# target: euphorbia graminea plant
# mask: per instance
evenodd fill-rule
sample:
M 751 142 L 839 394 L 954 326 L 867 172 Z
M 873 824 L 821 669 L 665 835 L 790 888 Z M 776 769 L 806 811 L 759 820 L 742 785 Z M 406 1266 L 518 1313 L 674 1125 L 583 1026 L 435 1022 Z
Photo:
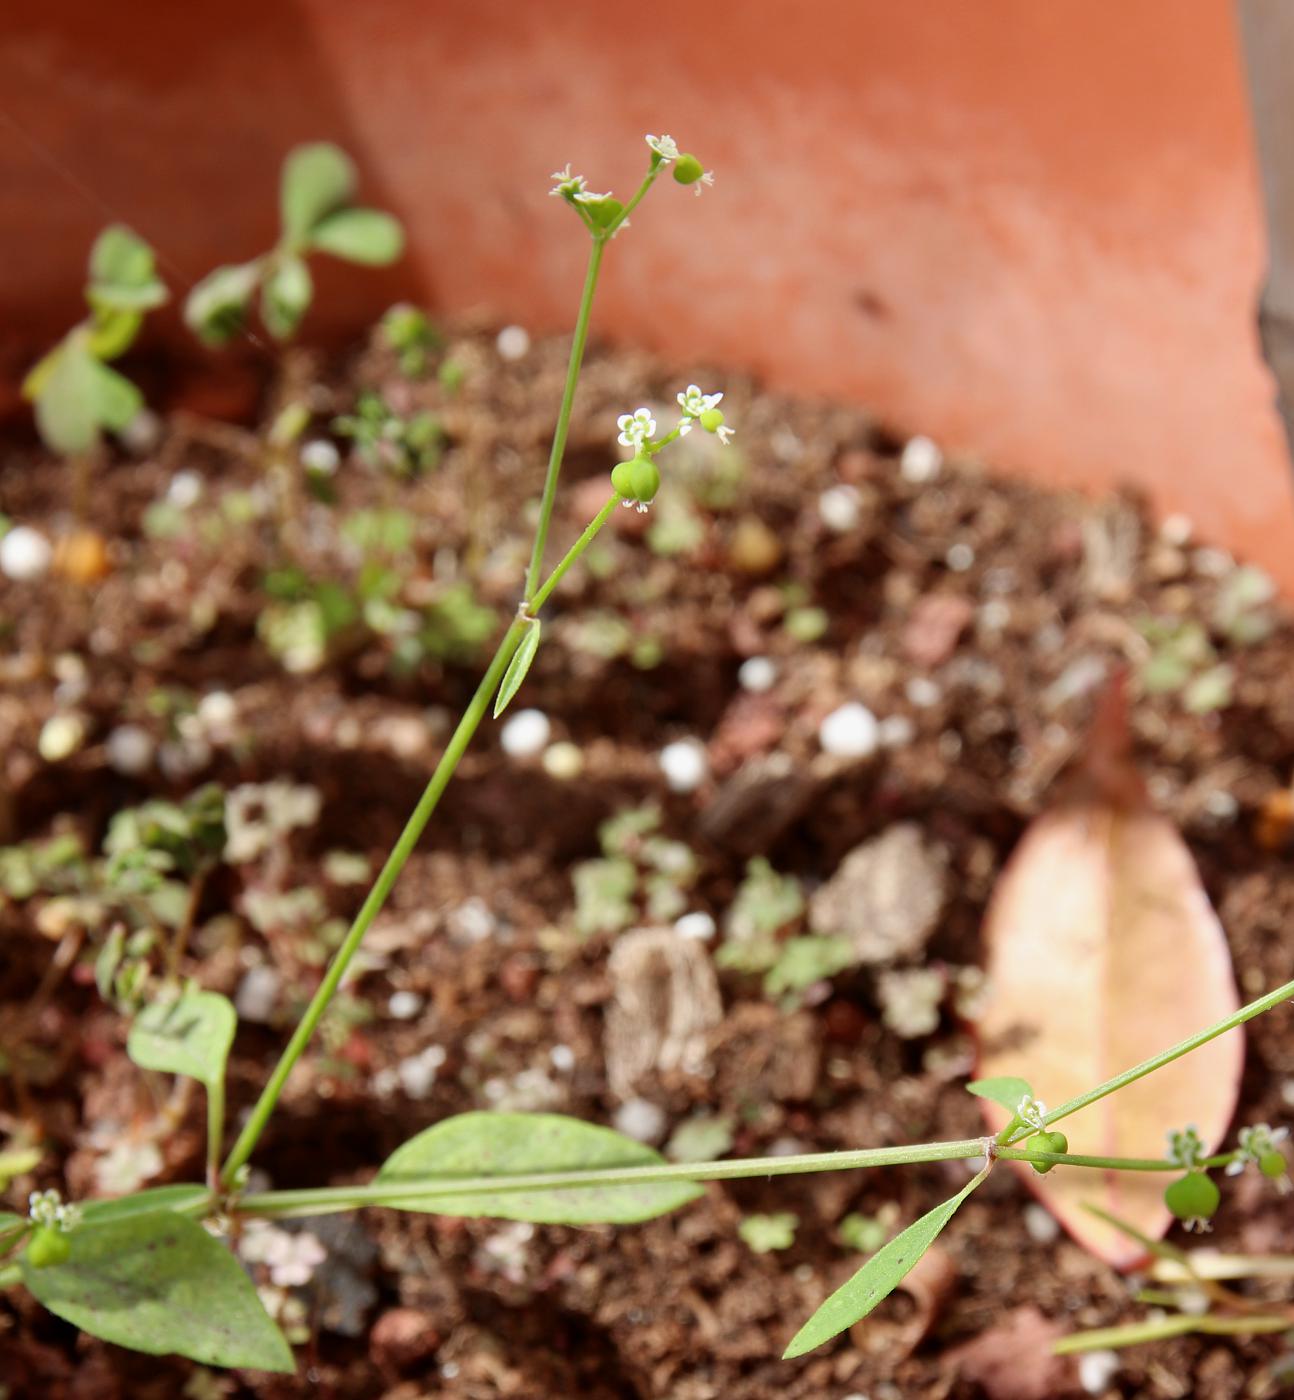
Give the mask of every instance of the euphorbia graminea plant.
M 664 172 L 701 192 L 714 178 L 667 136 L 648 136 L 648 171 L 628 201 L 590 192 L 583 177 L 559 171 L 552 193 L 572 207 L 590 238 L 589 260 L 529 563 L 518 609 L 425 790 L 223 1163 L 225 1065 L 237 1026 L 233 1005 L 215 993 L 179 987 L 145 1007 L 131 1025 L 127 1052 L 143 1068 L 196 1078 L 207 1090 L 210 1171 L 205 1182 L 149 1189 L 118 1200 L 65 1205 L 54 1191 L 34 1194 L 27 1217 L 0 1214 L 0 1281 L 25 1285 L 50 1310 L 97 1337 L 153 1354 L 176 1352 L 207 1364 L 284 1371 L 294 1368 L 291 1349 L 222 1239 L 266 1220 L 382 1206 L 416 1212 L 573 1225 L 640 1222 L 687 1205 L 712 1181 L 957 1160 L 979 1164 L 964 1186 L 877 1251 L 793 1336 L 785 1355 L 799 1356 L 854 1324 L 895 1288 L 1000 1158 L 1030 1163 L 1041 1173 L 1059 1167 L 1172 1174 L 1168 1203 L 1180 1214 L 1202 1222 L 1217 1205 L 1210 1170 L 1254 1164 L 1269 1177 L 1285 1174 L 1277 1132 L 1252 1129 L 1236 1151 L 1205 1159 L 1185 1134 L 1162 1159 L 1072 1155 L 1055 1123 L 1155 1071 L 1294 995 L 1294 981 L 1049 1112 L 1022 1079 L 998 1078 L 969 1085 L 970 1091 L 1005 1106 L 1012 1118 L 997 1136 L 813 1154 L 699 1163 L 668 1164 L 653 1150 L 606 1128 L 547 1113 L 469 1112 L 432 1125 L 396 1150 L 367 1185 L 248 1192 L 247 1165 L 285 1086 L 487 711 L 500 714 L 522 685 L 540 643 L 540 610 L 619 504 L 646 511 L 662 485 L 657 458 L 696 426 L 728 441 L 719 395 L 691 384 L 678 394 L 679 420 L 664 433 L 650 408 L 629 409 L 619 418 L 619 444 L 628 454 L 612 468 L 609 498 L 555 567 L 544 576 L 547 537 L 601 264 L 608 247 Z M 310 1260 L 273 1251 L 283 1282 L 298 1279 Z

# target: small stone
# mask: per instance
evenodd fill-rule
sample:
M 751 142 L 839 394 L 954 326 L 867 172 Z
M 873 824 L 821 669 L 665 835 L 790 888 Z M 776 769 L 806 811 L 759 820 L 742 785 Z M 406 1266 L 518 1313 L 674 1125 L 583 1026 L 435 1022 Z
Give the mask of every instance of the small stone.
M 46 721 L 41 730 L 38 741 L 38 750 L 42 758 L 49 763 L 59 762 L 69 757 L 84 745 L 86 734 L 86 720 L 78 713 L 64 713 L 55 715 Z
M 931 669 L 946 662 L 955 652 L 961 635 L 974 614 L 974 607 L 970 600 L 957 594 L 932 593 L 919 598 L 903 625 L 900 641 L 905 656 L 916 665 L 924 669 Z
M 1078 1357 L 1078 1370 L 1080 1383 L 1085 1392 L 1092 1395 L 1101 1394 L 1106 1388 L 1120 1369 L 1120 1361 L 1117 1353 L 1112 1350 L 1096 1350 L 1083 1353 Z
M 905 696 L 911 704 L 919 708 L 929 708 L 937 704 L 942 697 L 942 691 L 936 683 L 925 677 L 914 677 L 908 681 L 905 687 Z
M 946 896 L 947 869 L 943 856 L 926 845 L 919 827 L 911 823 L 899 823 L 854 849 L 846 856 L 833 876 L 810 898 L 809 923 L 815 934 L 843 936 L 851 941 L 861 962 L 875 964 L 889 962 L 919 953 L 937 924 Z
M 972 567 L 975 560 L 975 553 L 971 546 L 963 542 L 959 542 L 952 545 L 946 552 L 945 561 L 949 569 L 955 572 L 964 572 Z
M 196 504 L 203 494 L 203 479 L 197 472 L 190 470 L 183 470 L 174 474 L 167 488 L 166 499 L 169 504 L 179 509 L 187 509 Z
M 105 742 L 105 752 L 108 764 L 118 774 L 131 777 L 138 776 L 147 771 L 152 765 L 156 750 L 153 738 L 147 731 L 136 725 L 127 724 L 118 726 L 109 733 Z
M 879 741 L 879 727 L 875 716 L 861 703 L 850 702 L 834 710 L 823 719 L 819 727 L 819 743 L 823 751 L 834 756 L 848 758 L 865 758 L 876 752 Z
M 943 466 L 943 455 L 937 444 L 928 437 L 919 435 L 909 440 L 903 449 L 900 459 L 900 473 L 904 481 L 913 484 L 926 484 L 937 478 Z
M 531 348 L 531 337 L 523 326 L 512 324 L 501 329 L 496 339 L 496 349 L 502 359 L 509 361 L 516 361 L 525 357 Z
M 778 674 L 777 666 L 772 659 L 762 656 L 747 658 L 740 667 L 737 674 L 738 684 L 746 691 L 753 694 L 760 694 L 769 691 L 776 682 Z
M 708 774 L 708 762 L 705 747 L 695 738 L 671 742 L 660 753 L 659 764 L 667 785 L 671 791 L 682 794 L 693 792 L 701 786 Z
M 615 1110 L 612 1120 L 613 1127 L 619 1132 L 637 1141 L 654 1145 L 663 1139 L 668 1125 L 666 1114 L 660 1107 L 644 1099 L 634 1098 L 623 1104 Z
M 147 408 L 141 408 L 117 434 L 120 441 L 127 450 L 137 456 L 143 456 L 154 450 L 161 439 L 162 425 L 159 416 Z
M 847 485 L 837 485 L 826 490 L 820 495 L 818 504 L 820 517 L 825 525 L 835 533 L 846 533 L 856 528 L 861 517 L 861 495 L 855 487 Z
M 527 758 L 536 756 L 542 752 L 548 744 L 551 733 L 551 723 L 546 714 L 538 709 L 524 709 L 512 715 L 505 723 L 500 732 L 500 743 L 505 753 L 514 758 Z
M 19 525 L 9 530 L 0 540 L 0 571 L 14 581 L 32 581 L 47 573 L 53 560 L 53 549 L 45 536 L 33 528 Z
M 232 725 L 237 716 L 237 706 L 232 696 L 227 691 L 213 691 L 203 696 L 198 705 L 197 714 L 203 727 L 223 729 Z
M 413 1099 L 422 1098 L 429 1092 L 434 1083 L 438 1071 L 447 1058 L 447 1052 L 440 1045 L 431 1045 L 418 1054 L 402 1061 L 395 1069 L 401 1086 L 408 1097 Z
M 567 741 L 560 741 L 548 746 L 544 751 L 542 758 L 542 766 L 550 776 L 560 781 L 572 781 L 580 776 L 584 768 L 584 756 L 582 750 L 574 743 Z
M 878 736 L 881 747 L 893 749 L 906 747 L 912 743 L 916 735 L 916 727 L 912 720 L 904 715 L 896 715 L 887 717 L 881 721 L 878 730 Z
M 682 939 L 703 942 L 713 939 L 717 931 L 715 919 L 708 913 L 703 911 L 694 911 L 683 915 L 676 920 L 673 927 L 676 935 Z
M 782 560 L 784 551 L 781 539 L 759 516 L 745 515 L 735 525 L 729 545 L 728 556 L 731 567 L 740 573 L 752 576 L 762 576 L 774 570 Z
M 446 919 L 447 932 L 452 942 L 460 946 L 466 946 L 480 942 L 494 935 L 497 929 L 497 921 L 492 911 L 482 898 L 474 896 L 449 913 Z
M 1048 1245 L 1055 1242 L 1061 1230 L 1054 1217 L 1043 1207 L 1037 1204 L 1031 1204 L 1025 1207 L 1024 1220 L 1026 1230 L 1032 1240 L 1041 1245 Z
M 312 439 L 301 446 L 299 456 L 301 463 L 308 471 L 320 476 L 333 476 L 340 465 L 340 452 L 336 445 L 328 439 Z
M 559 1043 L 550 1048 L 550 1062 L 559 1073 L 568 1073 L 575 1067 L 576 1059 L 574 1052 L 570 1046 Z
M 272 1019 L 282 985 L 282 977 L 276 969 L 266 964 L 260 964 L 250 968 L 243 976 L 235 993 L 234 1004 L 239 1017 L 243 1020 L 261 1024 L 269 1024 Z
M 407 990 L 399 990 L 392 994 L 388 1002 L 388 1013 L 393 1019 L 402 1020 L 412 1019 L 420 1013 L 425 1003 L 424 998 L 417 993 Z

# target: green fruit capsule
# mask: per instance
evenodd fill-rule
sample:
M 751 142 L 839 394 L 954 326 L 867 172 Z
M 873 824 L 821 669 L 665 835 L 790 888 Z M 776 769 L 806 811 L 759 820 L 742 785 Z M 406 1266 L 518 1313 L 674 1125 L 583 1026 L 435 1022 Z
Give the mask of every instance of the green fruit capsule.
M 1286 1175 L 1288 1166 L 1286 1159 L 1283 1153 L 1278 1150 L 1273 1149 L 1263 1153 L 1260 1157 L 1258 1163 L 1261 1174 L 1269 1178 L 1276 1179 Z
M 592 202 L 586 202 L 585 206 L 595 226 L 604 229 L 610 227 L 624 211 L 624 204 L 610 195 L 600 200 Z
M 1174 1216 L 1183 1221 L 1208 1220 L 1215 1214 L 1220 1202 L 1220 1191 L 1215 1182 L 1203 1171 L 1191 1171 L 1168 1186 L 1164 1193 L 1164 1201 Z
M 1068 1150 L 1068 1141 L 1066 1135 L 1059 1131 L 1040 1131 L 1033 1134 L 1028 1140 L 1026 1145 L 1033 1151 L 1057 1154 L 1065 1154 Z M 1040 1174 L 1048 1173 L 1056 1164 L 1033 1162 L 1033 1169 Z
M 612 488 L 627 502 L 636 503 L 644 507 L 652 501 L 659 490 L 660 482 L 659 469 L 649 456 L 639 455 L 630 460 L 617 463 L 611 473 Z
M 36 1228 L 27 1245 L 24 1258 L 29 1266 L 36 1269 L 49 1267 L 64 1263 L 71 1254 L 71 1244 L 67 1234 L 49 1225 L 41 1225 Z
M 693 155 L 688 152 L 679 156 L 673 168 L 673 177 L 675 181 L 683 185 L 691 185 L 702 178 L 704 171 L 700 161 Z
M 614 490 L 623 498 L 627 500 L 634 500 L 631 471 L 634 462 L 630 460 L 617 462 L 611 472 L 611 482 Z
M 724 423 L 724 415 L 718 408 L 711 408 L 705 410 L 697 416 L 702 428 L 708 432 L 715 433 Z

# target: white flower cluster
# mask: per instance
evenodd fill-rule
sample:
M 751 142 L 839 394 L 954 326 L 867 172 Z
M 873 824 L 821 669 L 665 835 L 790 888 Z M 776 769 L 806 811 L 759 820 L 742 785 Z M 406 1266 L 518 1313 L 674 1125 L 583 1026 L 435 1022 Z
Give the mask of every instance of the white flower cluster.
M 1249 1165 L 1257 1166 L 1263 1156 L 1276 1150 L 1289 1136 L 1289 1129 L 1283 1128 L 1273 1129 L 1269 1124 L 1261 1123 L 1241 1130 L 1238 1136 L 1237 1156 L 1225 1169 L 1228 1176 L 1240 1175 Z
M 29 1197 L 29 1218 L 36 1224 L 53 1227 L 65 1232 L 75 1228 L 81 1221 L 81 1208 L 74 1204 L 63 1204 L 60 1192 L 52 1190 L 32 1192 Z
M 654 153 L 659 156 L 662 163 L 669 163 L 678 159 L 680 152 L 677 144 L 671 136 L 665 135 L 657 136 L 649 134 L 645 136 L 645 141 Z
M 723 393 L 706 394 L 695 384 L 690 384 L 685 391 L 678 394 L 677 399 L 684 416 L 679 425 L 680 434 L 685 435 L 691 430 L 694 420 L 706 411 L 717 407 L 724 397 Z
M 1184 1170 L 1189 1171 L 1199 1167 L 1204 1157 L 1204 1146 L 1194 1126 L 1189 1124 L 1184 1130 L 1172 1131 L 1167 1135 L 1169 1147 L 1168 1159 Z

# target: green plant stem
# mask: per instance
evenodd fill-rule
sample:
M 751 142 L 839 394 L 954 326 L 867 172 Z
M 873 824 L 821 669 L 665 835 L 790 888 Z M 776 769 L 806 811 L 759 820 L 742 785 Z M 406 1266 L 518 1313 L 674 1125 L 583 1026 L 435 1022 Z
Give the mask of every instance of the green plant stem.
M 220 1173 L 220 1155 L 224 1129 L 225 1103 L 225 1084 L 222 1076 L 206 1085 L 208 1130 L 207 1157 L 207 1185 L 213 1189 L 218 1186 Z
M 531 607 L 539 586 L 546 544 L 580 371 L 587 341 L 595 292 L 607 239 L 605 235 L 594 234 L 574 332 L 563 393 L 554 433 L 531 557 L 526 577 L 524 599 L 527 608 Z
M 618 493 L 613 495 L 593 519 L 528 604 L 527 610 L 532 617 L 539 611 L 567 571 L 586 549 L 606 523 L 621 498 Z
M 774 1157 L 504 1176 L 435 1178 L 406 1182 L 376 1182 L 366 1185 L 256 1193 L 241 1198 L 234 1204 L 240 1213 L 275 1216 L 334 1212 L 368 1206 L 399 1205 L 414 1201 L 433 1201 L 438 1197 L 482 1192 L 501 1193 L 595 1187 L 629 1186 L 676 1181 L 712 1181 L 848 1170 L 977 1158 L 984 1155 L 986 1139 L 978 1138 L 912 1145 Z M 1054 1162 L 1061 1165 L 1141 1171 L 1172 1171 L 1178 1169 L 1168 1160 L 1133 1159 L 1035 1153 L 1022 1150 L 1005 1150 L 994 1154 L 1018 1161 Z
M 287 1078 L 311 1038 L 376 915 L 380 912 L 487 710 L 494 693 L 525 631 L 526 623 L 519 618 L 510 625 L 472 699 L 459 722 L 427 786 L 318 987 L 243 1128 L 220 1173 L 221 1183 L 228 1188 L 253 1150 L 277 1102 Z
M 1045 1122 L 1048 1126 L 1171 1063 L 1216 1038 L 1294 997 L 1294 981 L 1290 981 L 1250 1003 L 1206 1029 L 1196 1033 L 1096 1087 L 1072 1099 L 1046 1114 Z M 1015 1130 L 1007 1141 L 1016 1141 L 1034 1130 L 1027 1126 Z
M 1194 1333 L 1214 1335 L 1245 1335 L 1277 1332 L 1288 1329 L 1292 1325 L 1289 1317 L 1265 1316 L 1231 1317 L 1192 1316 L 1179 1314 L 1138 1323 L 1077 1333 L 1057 1341 L 1052 1348 L 1053 1354 L 1063 1355 L 1099 1349 L 1114 1349 Z

